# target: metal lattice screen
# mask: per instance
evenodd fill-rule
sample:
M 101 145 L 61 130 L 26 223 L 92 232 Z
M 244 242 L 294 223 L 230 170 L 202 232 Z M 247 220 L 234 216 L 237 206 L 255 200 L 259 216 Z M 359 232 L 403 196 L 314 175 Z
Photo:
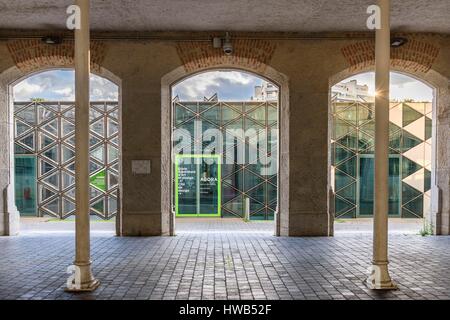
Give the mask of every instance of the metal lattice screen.
M 432 102 L 391 102 L 390 106 L 389 163 L 389 215 L 407 218 L 420 218 L 427 214 L 431 207 L 432 119 Z M 334 176 L 336 217 L 341 218 L 352 218 L 373 215 L 373 204 L 375 115 L 373 102 L 359 101 L 340 101 L 335 95 L 332 100 L 333 128 L 331 145 L 332 149 L 332 171 Z
M 188 130 L 191 136 L 194 137 L 195 121 L 202 121 L 202 133 L 211 128 L 219 129 L 225 137 L 227 129 L 241 129 L 245 131 L 249 129 L 266 130 L 268 138 L 267 142 L 259 145 L 254 151 L 249 147 L 245 137 L 239 138 L 231 145 L 224 145 L 221 164 L 221 216 L 244 217 L 245 211 L 245 198 L 250 199 L 250 218 L 254 220 L 272 220 L 277 207 L 277 184 L 278 174 L 261 174 L 261 163 L 245 164 L 239 163 L 229 164 L 224 161 L 227 153 L 236 153 L 239 139 L 246 145 L 247 152 L 259 153 L 259 148 L 266 150 L 268 155 L 277 155 L 278 141 L 278 136 L 273 136 L 273 129 L 278 129 L 278 101 L 264 102 L 214 102 L 210 101 L 200 102 L 186 102 L 174 100 L 173 105 L 173 118 L 174 129 L 180 128 Z
M 16 172 L 16 203 L 20 212 L 36 216 L 51 216 L 63 219 L 75 214 L 75 107 L 73 102 L 14 102 L 14 113 Z M 90 177 L 91 185 L 90 190 L 91 214 L 106 219 L 113 217 L 117 211 L 117 193 L 119 178 L 119 109 L 118 102 L 92 102 L 90 109 Z

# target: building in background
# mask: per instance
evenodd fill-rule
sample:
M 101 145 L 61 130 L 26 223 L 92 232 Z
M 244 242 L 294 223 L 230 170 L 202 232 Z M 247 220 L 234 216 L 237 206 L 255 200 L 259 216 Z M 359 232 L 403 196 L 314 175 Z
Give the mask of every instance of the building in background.
M 279 95 L 279 91 L 278 87 L 271 83 L 266 81 L 263 81 L 261 85 L 255 87 L 254 91 L 254 95 L 251 100 L 256 101 L 278 101 Z
M 335 218 L 345 218 L 368 217 L 373 216 L 374 172 L 374 151 L 375 122 L 374 97 L 369 94 L 368 86 L 358 84 L 356 80 L 339 83 L 332 88 L 332 107 L 333 125 L 331 142 L 332 162 L 332 173 L 335 196 Z M 400 102 L 392 101 L 390 105 L 389 186 L 389 215 L 394 217 L 413 218 L 421 218 L 429 214 L 431 205 L 431 195 L 432 117 L 432 102 L 416 102 L 407 100 Z
M 339 83 L 332 87 L 332 94 L 335 99 L 341 101 L 357 101 L 374 102 L 374 96 L 369 93 L 369 89 L 368 85 L 362 85 L 357 83 L 357 80 L 350 80 L 350 81 Z
M 49 216 L 64 219 L 75 214 L 75 103 L 71 102 L 32 101 L 32 102 L 14 102 L 15 146 L 15 189 L 16 205 L 21 215 L 45 217 Z M 106 102 L 92 102 L 90 113 L 90 180 L 91 214 L 104 219 L 109 219 L 115 216 L 117 211 L 117 197 L 119 178 L 119 106 L 116 100 Z
M 194 141 L 196 126 L 200 122 L 202 135 L 207 129 L 219 129 L 225 138 L 228 130 L 242 130 L 250 135 L 236 137 L 231 144 L 224 142 L 222 154 L 213 154 L 220 162 L 209 165 L 205 164 L 193 164 L 183 165 L 180 158 L 198 157 L 200 152 L 195 153 L 194 147 L 190 152 L 183 150 L 183 154 L 179 154 L 179 146 L 184 147 L 184 140 L 176 141 L 174 148 L 178 158 L 174 166 L 174 194 L 175 212 L 178 217 L 234 217 L 245 218 L 248 210 L 248 216 L 249 220 L 273 220 L 277 209 L 278 201 L 278 171 L 271 173 L 265 167 L 270 167 L 272 163 L 260 164 L 265 160 L 258 159 L 258 163 L 238 163 L 237 159 L 241 145 L 245 145 L 246 162 L 250 152 L 259 156 L 266 155 L 274 162 L 273 166 L 277 168 L 277 157 L 270 157 L 278 152 L 278 134 L 273 134 L 278 128 L 278 95 L 279 89 L 269 83 L 264 84 L 255 88 L 255 97 L 249 101 L 221 101 L 217 93 L 198 101 L 182 101 L 177 94 L 172 101 L 174 130 L 183 129 L 189 133 L 190 140 Z M 256 148 L 248 145 L 248 139 L 254 139 L 262 130 L 267 132 L 268 137 L 266 141 L 259 143 Z M 229 163 L 224 160 L 230 155 L 235 157 L 235 163 Z M 203 153 L 209 144 L 205 143 L 203 147 Z

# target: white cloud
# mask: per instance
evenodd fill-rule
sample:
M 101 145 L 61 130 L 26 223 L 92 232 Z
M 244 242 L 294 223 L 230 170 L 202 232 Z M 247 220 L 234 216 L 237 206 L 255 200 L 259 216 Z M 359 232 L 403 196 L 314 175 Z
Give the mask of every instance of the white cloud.
M 261 79 L 248 73 L 236 71 L 212 71 L 199 74 L 189 78 L 174 86 L 173 91 L 174 96 L 179 95 L 182 100 L 202 100 L 204 96 L 209 97 L 218 92 L 220 100 L 249 99 L 253 93 L 254 86 L 260 83 Z
M 74 88 L 70 87 L 65 87 L 65 88 L 53 90 L 54 93 L 63 97 L 68 100 L 73 99 L 74 99 L 75 95 L 74 94 Z
M 33 97 L 38 94 L 42 92 L 44 89 L 42 86 L 35 84 L 30 83 L 26 81 L 22 81 L 14 87 L 14 100 L 21 101 L 25 100 L 29 100 L 29 97 Z
M 14 100 L 17 101 L 28 101 L 33 98 L 42 98 L 48 101 L 75 101 L 74 72 L 69 70 L 52 70 L 29 77 L 16 85 L 13 90 Z M 91 101 L 111 101 L 118 100 L 118 87 L 113 83 L 108 80 L 95 75 L 91 75 L 90 84 Z
M 90 90 L 91 100 L 96 101 L 117 101 L 119 97 L 118 96 L 118 88 L 115 84 L 108 80 L 95 75 L 91 75 L 90 82 Z

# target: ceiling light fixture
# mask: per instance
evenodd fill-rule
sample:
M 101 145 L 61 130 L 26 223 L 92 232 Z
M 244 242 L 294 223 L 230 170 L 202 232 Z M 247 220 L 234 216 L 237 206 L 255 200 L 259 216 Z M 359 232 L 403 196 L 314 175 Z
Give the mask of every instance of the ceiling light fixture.
M 400 47 L 404 45 L 408 42 L 408 40 L 407 38 L 399 37 L 395 37 L 391 39 L 391 46 L 392 48 L 396 48 Z
M 62 43 L 62 37 L 56 36 L 45 36 L 40 40 L 46 44 L 51 45 L 57 45 Z

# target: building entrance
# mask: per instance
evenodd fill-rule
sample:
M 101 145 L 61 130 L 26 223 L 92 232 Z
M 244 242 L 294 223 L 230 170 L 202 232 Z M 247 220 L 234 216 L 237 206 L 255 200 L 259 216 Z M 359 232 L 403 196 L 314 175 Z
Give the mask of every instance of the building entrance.
M 277 209 L 278 199 L 278 129 L 279 95 L 278 88 L 265 80 L 246 73 L 234 71 L 204 73 L 185 80 L 173 87 L 172 98 L 173 184 L 173 207 L 177 217 L 191 216 L 216 217 L 238 217 L 253 220 L 273 220 Z

